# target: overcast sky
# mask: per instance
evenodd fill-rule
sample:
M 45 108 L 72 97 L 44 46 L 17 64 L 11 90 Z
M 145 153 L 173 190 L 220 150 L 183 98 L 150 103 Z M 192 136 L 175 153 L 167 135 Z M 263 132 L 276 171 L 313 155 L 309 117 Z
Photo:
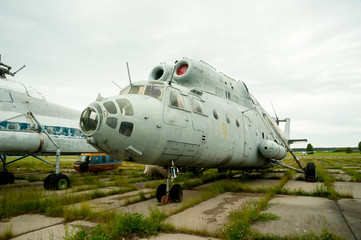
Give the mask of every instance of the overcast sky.
M 122 1 L 64 0 L 60 1 L 44 0 L 14 0 L 8 1 L 0 0 L 0 52 L 3 62 L 17 69 L 24 65 L 28 66 L 13 78 L 39 90 L 49 101 L 82 111 L 100 92 L 103 96 L 116 95 L 119 91 L 112 81 L 124 86 L 129 82 L 125 62 L 129 62 L 132 80 L 146 80 L 151 69 L 162 61 L 172 65 L 175 60 L 185 57 L 205 61 L 234 79 L 244 81 L 251 92 L 269 113 L 273 115 L 272 102 L 280 118 L 291 117 L 291 138 L 307 138 L 313 146 L 357 146 L 361 138 L 361 0 L 284 0 L 266 1 L 256 0 L 242 1 L 188 0 L 178 1 L 138 0 Z

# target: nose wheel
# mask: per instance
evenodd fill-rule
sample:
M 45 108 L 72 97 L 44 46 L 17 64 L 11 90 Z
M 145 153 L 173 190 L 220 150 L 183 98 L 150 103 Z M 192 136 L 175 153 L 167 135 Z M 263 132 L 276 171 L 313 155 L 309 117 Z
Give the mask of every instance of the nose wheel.
M 156 194 L 157 201 L 161 204 L 159 205 L 164 205 L 170 203 L 177 203 L 182 202 L 183 196 L 183 191 L 182 187 L 178 184 L 173 185 L 173 186 L 170 190 L 170 181 L 171 177 L 172 179 L 176 177 L 177 172 L 176 168 L 172 166 L 173 167 L 166 167 L 167 173 L 167 183 L 165 184 L 160 184 L 157 189 Z

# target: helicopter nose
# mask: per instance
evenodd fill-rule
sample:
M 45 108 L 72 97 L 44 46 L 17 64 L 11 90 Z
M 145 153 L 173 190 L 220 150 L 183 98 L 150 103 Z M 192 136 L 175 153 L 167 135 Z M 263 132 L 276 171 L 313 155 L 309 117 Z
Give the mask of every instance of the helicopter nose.
M 131 136 L 133 129 L 133 125 L 132 120 L 134 112 L 132 105 L 128 100 L 124 98 L 119 98 L 117 97 L 102 103 L 98 102 L 95 102 L 90 105 L 82 112 L 80 120 L 80 125 L 81 129 L 85 136 L 94 138 L 97 132 L 112 131 L 116 130 L 122 135 L 129 137 Z
M 101 120 L 101 116 L 102 116 L 95 107 L 91 106 L 89 106 L 82 112 L 80 122 L 80 126 L 82 131 L 86 136 L 90 136 L 94 134 L 97 130 L 99 126 Z

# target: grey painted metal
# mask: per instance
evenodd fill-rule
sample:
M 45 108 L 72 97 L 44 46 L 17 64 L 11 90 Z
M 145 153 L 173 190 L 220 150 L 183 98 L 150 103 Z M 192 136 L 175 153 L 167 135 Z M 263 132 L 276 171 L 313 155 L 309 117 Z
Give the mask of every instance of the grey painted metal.
M 7 171 L 6 167 L 7 165 L 30 156 L 32 156 L 44 162 L 55 166 L 56 169 L 55 174 L 60 174 L 60 153 L 68 155 L 73 155 L 88 152 L 99 152 L 94 148 L 88 144 L 81 134 L 78 123 L 80 112 L 55 104 L 47 102 L 39 93 L 30 91 L 25 85 L 20 82 L 7 78 L 7 75 L 14 76 L 20 69 L 14 73 L 10 72 L 11 67 L 5 64 L 0 61 L 0 152 L 3 171 Z M 56 155 L 56 163 L 54 164 L 39 157 L 45 155 Z M 12 161 L 6 162 L 6 156 L 22 156 Z
M 214 68 L 208 64 L 185 58 L 179 61 L 173 66 L 162 64 L 155 67 L 149 74 L 149 81 L 134 82 L 122 90 L 119 95 L 100 99 L 89 105 L 83 113 L 80 122 L 84 134 L 87 138 L 88 142 L 100 151 L 105 152 L 117 159 L 152 165 L 171 166 L 173 161 L 177 167 L 240 169 L 248 170 L 272 167 L 275 159 L 281 160 L 285 157 L 287 149 L 293 153 L 287 142 L 286 138 L 276 123 L 249 92 L 245 83 L 233 79 L 221 73 L 216 72 Z M 260 151 L 261 144 L 266 142 L 272 153 L 265 151 Z M 108 108 L 109 102 L 113 102 L 116 109 L 111 112 Z M 127 105 L 118 103 L 127 101 Z M 108 124 L 116 120 L 116 124 Z

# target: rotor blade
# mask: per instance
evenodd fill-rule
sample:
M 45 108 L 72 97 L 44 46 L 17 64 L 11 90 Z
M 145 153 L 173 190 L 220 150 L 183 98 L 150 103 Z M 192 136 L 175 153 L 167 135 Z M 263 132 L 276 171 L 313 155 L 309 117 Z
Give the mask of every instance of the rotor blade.
M 276 116 L 276 122 L 278 126 L 279 124 L 279 119 L 276 112 L 274 107 L 272 101 L 270 101 L 272 108 L 274 112 L 275 118 Z

